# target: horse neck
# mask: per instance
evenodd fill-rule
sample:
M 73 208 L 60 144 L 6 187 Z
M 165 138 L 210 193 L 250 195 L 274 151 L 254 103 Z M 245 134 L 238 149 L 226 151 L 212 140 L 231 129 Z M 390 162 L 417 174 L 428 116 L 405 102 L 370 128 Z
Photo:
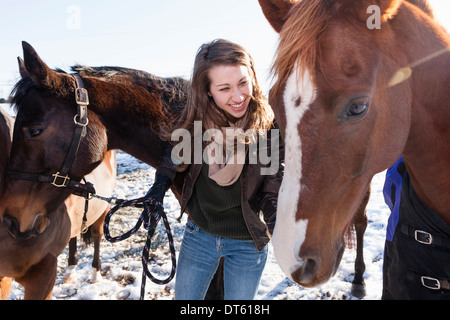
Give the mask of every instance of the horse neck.
M 100 121 L 106 129 L 108 144 L 108 150 L 120 149 L 127 153 L 152 166 L 156 167 L 162 154 L 164 143 L 159 137 L 156 131 L 163 116 L 161 103 L 160 99 L 140 89 L 133 91 L 120 85 L 113 83 L 108 83 L 103 81 L 90 79 L 85 82 L 91 87 L 88 89 L 91 101 L 89 108 L 98 116 Z
M 448 177 L 450 170 L 450 131 L 448 127 L 450 120 L 450 93 L 447 88 L 450 81 L 450 51 L 442 54 L 414 67 L 411 79 L 412 102 L 411 109 L 411 123 L 409 136 L 403 154 L 416 193 L 423 202 L 441 215 L 444 220 L 450 227 L 450 181 Z M 405 48 L 412 48 L 408 58 L 411 64 L 450 46 L 450 40 L 447 33 L 438 26 L 416 22 L 414 30 L 416 34 L 409 35 L 404 39 L 410 39 L 417 44 L 417 39 L 422 39 L 423 44 L 420 49 L 415 45 L 404 45 Z
M 123 134 L 118 132 L 114 132 L 114 129 L 110 130 L 108 128 L 108 150 L 112 150 L 119 149 L 131 155 L 155 168 L 156 168 L 164 150 L 164 142 L 159 139 L 158 133 L 149 127 L 140 126 L 130 123 L 130 132 Z M 114 127 L 114 125 L 109 127 Z

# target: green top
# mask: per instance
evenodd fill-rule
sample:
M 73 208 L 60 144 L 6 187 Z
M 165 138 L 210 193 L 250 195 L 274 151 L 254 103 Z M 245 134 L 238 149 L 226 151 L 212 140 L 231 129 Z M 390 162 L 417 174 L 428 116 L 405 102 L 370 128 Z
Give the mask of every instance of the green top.
M 252 239 L 245 223 L 242 211 L 241 202 L 241 193 L 242 191 L 240 178 L 233 184 L 229 186 L 221 186 L 208 177 L 209 166 L 204 163 L 194 187 L 193 192 L 188 204 L 189 216 L 196 225 L 204 231 L 216 236 L 240 240 L 250 240 Z

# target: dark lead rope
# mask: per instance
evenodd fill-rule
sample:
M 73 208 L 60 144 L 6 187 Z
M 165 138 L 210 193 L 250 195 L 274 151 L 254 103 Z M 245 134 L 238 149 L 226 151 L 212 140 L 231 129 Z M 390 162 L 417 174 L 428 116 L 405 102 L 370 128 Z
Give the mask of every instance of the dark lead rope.
M 114 200 L 116 206 L 111 209 L 107 214 L 104 221 L 104 234 L 106 239 L 112 243 L 118 242 L 124 240 L 137 233 L 143 222 L 144 224 L 144 228 L 148 231 L 147 238 L 142 254 L 142 262 L 143 268 L 140 299 L 144 300 L 146 277 L 147 277 L 153 282 L 160 285 L 166 284 L 172 280 L 175 274 L 176 268 L 176 259 L 174 243 L 169 223 L 162 204 L 154 199 L 142 197 L 134 200 L 121 200 L 113 198 L 107 199 L 111 201 Z M 152 237 L 161 218 L 162 218 L 165 226 L 166 232 L 169 242 L 172 264 L 171 274 L 166 279 L 162 280 L 155 278 L 148 269 L 148 265 L 149 251 Z M 118 211 L 118 210 L 129 206 L 133 206 L 139 208 L 144 208 L 138 220 L 133 228 L 122 235 L 115 237 L 111 237 L 109 230 L 109 223 L 112 215 Z

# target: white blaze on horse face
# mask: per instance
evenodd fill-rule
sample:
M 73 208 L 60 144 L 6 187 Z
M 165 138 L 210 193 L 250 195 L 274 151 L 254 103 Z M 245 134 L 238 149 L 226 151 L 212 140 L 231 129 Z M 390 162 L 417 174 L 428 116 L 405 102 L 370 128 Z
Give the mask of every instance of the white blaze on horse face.
M 303 78 L 298 78 L 295 67 L 294 71 L 288 79 L 283 97 L 286 117 L 285 146 L 285 166 L 284 177 L 280 188 L 278 200 L 277 218 L 272 241 L 275 256 L 280 267 L 286 275 L 290 278 L 292 273 L 303 266 L 304 261 L 299 256 L 300 249 L 305 239 L 308 222 L 307 220 L 302 220 L 296 221 L 296 217 L 299 198 L 301 190 L 302 166 L 302 149 L 299 128 L 302 118 L 316 98 L 316 91 L 310 76 L 309 72 L 305 71 Z

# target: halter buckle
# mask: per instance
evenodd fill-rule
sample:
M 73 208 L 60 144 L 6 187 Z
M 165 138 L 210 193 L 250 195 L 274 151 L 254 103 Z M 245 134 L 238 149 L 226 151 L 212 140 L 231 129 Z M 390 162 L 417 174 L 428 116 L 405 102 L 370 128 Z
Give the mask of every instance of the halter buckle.
M 74 123 L 79 126 L 84 127 L 85 127 L 89 124 L 89 120 L 90 119 L 86 118 L 86 122 L 84 124 L 79 122 L 79 116 L 78 114 L 74 116 Z
M 79 105 L 85 105 L 85 106 L 89 105 L 88 91 L 84 88 L 76 88 L 75 91 L 75 95 L 76 103 Z
M 54 178 L 52 183 L 50 183 L 56 187 L 60 187 L 59 188 L 63 187 L 67 187 L 66 184 L 67 181 L 71 179 L 69 177 L 68 175 L 64 176 L 60 175 L 60 172 L 56 172 L 58 173 L 52 175 Z M 63 182 L 60 184 L 57 183 L 57 179 L 63 179 Z

